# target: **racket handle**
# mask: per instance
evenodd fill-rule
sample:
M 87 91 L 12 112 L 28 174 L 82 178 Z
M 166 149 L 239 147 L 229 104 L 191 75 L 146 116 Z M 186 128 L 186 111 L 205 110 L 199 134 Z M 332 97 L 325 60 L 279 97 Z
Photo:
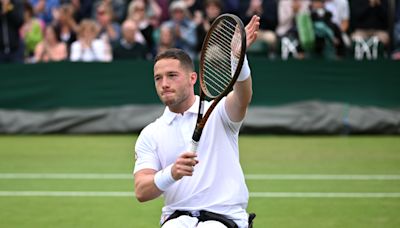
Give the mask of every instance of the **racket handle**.
M 192 139 L 189 151 L 192 152 L 197 152 L 198 142 L 197 142 L 193 140 Z

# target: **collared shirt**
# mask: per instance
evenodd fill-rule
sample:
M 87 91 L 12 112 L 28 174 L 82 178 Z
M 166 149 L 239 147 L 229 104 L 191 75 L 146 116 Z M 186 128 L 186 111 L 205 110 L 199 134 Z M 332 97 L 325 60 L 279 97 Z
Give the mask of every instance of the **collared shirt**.
M 206 210 L 216 213 L 223 214 L 234 220 L 241 227 L 247 227 L 247 215 L 246 211 L 248 200 L 248 190 L 246 186 L 242 169 L 239 162 L 238 139 L 239 130 L 242 122 L 232 122 L 227 115 L 225 108 L 225 97 L 218 104 L 208 119 L 199 142 L 197 153 L 199 162 L 195 167 L 192 177 L 183 177 L 164 192 L 165 204 L 162 210 L 162 220 L 177 210 L 195 211 L 200 210 Z M 171 112 L 167 107 L 161 117 L 143 129 L 136 143 L 135 149 L 137 159 L 135 165 L 134 173 L 142 169 L 148 168 L 158 171 L 175 162 L 179 155 L 190 148 L 192 135 L 195 127 L 197 116 L 199 98 L 196 96 L 196 101 L 183 115 Z M 206 102 L 205 111 L 210 106 L 211 102 Z

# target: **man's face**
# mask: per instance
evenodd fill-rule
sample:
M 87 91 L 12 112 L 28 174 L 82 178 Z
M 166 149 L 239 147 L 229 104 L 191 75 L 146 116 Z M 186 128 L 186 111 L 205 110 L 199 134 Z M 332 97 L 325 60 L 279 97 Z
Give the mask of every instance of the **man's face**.
M 171 111 L 178 112 L 183 112 L 186 107 L 189 97 L 194 94 L 193 90 L 193 86 L 196 80 L 196 73 L 190 71 L 182 67 L 179 60 L 173 59 L 161 59 L 155 63 L 154 68 L 154 77 L 156 90 L 159 97 L 162 102 L 169 107 Z
M 123 24 L 122 30 L 122 34 L 125 40 L 129 43 L 134 43 L 136 38 L 135 36 L 137 31 L 137 27 L 135 23 L 133 22 L 128 22 L 125 24 Z
M 185 17 L 185 13 L 183 9 L 174 9 L 172 12 L 172 17 L 174 21 L 179 21 L 177 22 L 183 21 Z

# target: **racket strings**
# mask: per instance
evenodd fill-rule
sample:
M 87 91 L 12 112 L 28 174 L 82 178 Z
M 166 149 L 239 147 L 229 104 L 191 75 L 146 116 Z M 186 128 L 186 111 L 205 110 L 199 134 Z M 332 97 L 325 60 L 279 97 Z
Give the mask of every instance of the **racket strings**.
M 209 38 L 207 46 L 205 50 L 205 55 L 204 62 L 205 64 L 203 76 L 203 80 L 207 96 L 211 97 L 215 97 L 224 92 L 231 81 L 238 64 L 240 53 L 235 53 L 241 49 L 241 34 L 238 30 L 237 21 L 232 22 L 225 20 L 214 28 L 213 34 Z

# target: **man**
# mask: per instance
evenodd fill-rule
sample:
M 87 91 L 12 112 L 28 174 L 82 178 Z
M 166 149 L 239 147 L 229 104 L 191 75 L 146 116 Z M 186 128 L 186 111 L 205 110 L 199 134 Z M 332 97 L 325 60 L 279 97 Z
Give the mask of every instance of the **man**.
M 170 49 L 158 55 L 155 60 L 154 71 L 154 77 L 157 94 L 163 103 L 167 106 L 162 116 L 143 130 L 138 139 L 135 146 L 136 160 L 134 173 L 136 198 L 141 202 L 152 200 L 163 194 L 165 199 L 161 220 L 162 228 L 188 228 L 201 227 L 230 228 L 235 227 L 248 228 L 248 217 L 246 210 L 248 199 L 248 192 L 244 179 L 244 175 L 239 162 L 238 139 L 239 129 L 244 118 L 252 95 L 252 81 L 250 75 L 250 69 L 246 58 L 234 89 L 228 96 L 220 101 L 209 118 L 206 124 L 196 153 L 188 152 L 192 135 L 196 122 L 199 98 L 194 94 L 194 86 L 197 78 L 191 58 L 183 51 L 178 49 Z M 259 27 L 259 17 L 255 15 L 246 27 L 247 41 L 247 46 L 251 45 L 256 38 Z M 207 103 L 206 108 L 211 104 Z
M 140 43 L 136 42 L 136 34 L 138 30 L 137 24 L 132 20 L 125 20 L 122 25 L 122 38 L 116 42 L 113 43 L 113 57 L 115 60 L 120 59 L 146 59 L 147 51 L 145 46 Z
M 184 50 L 193 60 L 196 56 L 196 47 L 197 43 L 196 30 L 196 25 L 193 20 L 188 17 L 188 10 L 185 2 L 180 0 L 181 1 L 176 1 L 172 2 L 169 8 L 170 9 L 171 19 L 167 21 L 162 24 L 171 28 L 173 32 L 175 43 L 175 47 Z

